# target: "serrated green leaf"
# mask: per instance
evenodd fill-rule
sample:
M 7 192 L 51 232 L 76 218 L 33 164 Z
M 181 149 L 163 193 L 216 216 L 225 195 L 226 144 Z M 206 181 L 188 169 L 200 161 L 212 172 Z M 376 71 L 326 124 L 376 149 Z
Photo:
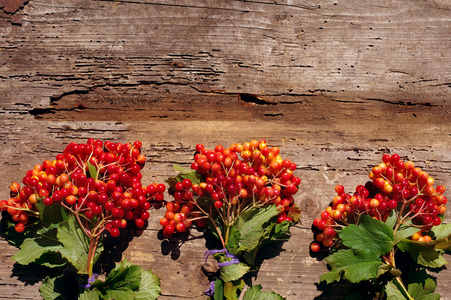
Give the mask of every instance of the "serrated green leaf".
M 160 280 L 158 276 L 149 271 L 142 270 L 140 283 L 139 288 L 139 290 L 135 293 L 136 297 L 137 300 L 150 300 L 157 299 L 160 294 L 161 290 L 160 285 Z
M 398 288 L 398 287 L 395 283 L 394 284 L 395 280 L 391 280 L 393 281 L 387 283 L 385 287 L 385 291 L 387 296 L 387 300 L 407 300 L 403 294 Z
M 88 162 L 87 164 L 90 177 L 94 179 L 97 179 L 97 168 L 95 166 Z
M 449 239 L 451 235 L 451 223 L 449 224 L 442 224 L 438 226 L 433 227 L 431 231 L 432 231 L 435 237 L 435 239 Z
M 87 273 L 88 256 L 90 240 L 83 231 L 83 230 L 78 223 L 74 215 L 70 215 L 67 220 L 63 221 L 57 231 L 57 239 L 64 245 L 59 250 L 62 256 L 68 260 L 77 270 L 79 274 Z M 94 263 L 103 251 L 103 244 L 101 238 L 96 249 L 96 253 L 94 257 Z
M 326 273 L 321 276 L 321 281 L 327 281 L 327 283 L 340 280 L 342 275 L 346 279 L 352 283 L 356 283 L 378 277 L 379 267 L 382 263 L 378 255 L 368 250 L 361 251 L 350 249 L 343 249 L 334 253 L 327 258 L 326 259 L 328 263 L 332 268 L 330 272 Z
M 50 251 L 42 254 L 38 259 L 34 261 L 34 264 L 41 265 L 46 267 L 53 268 L 61 267 L 67 265 L 68 261 L 63 258 L 59 252 L 50 252 Z
M 108 295 L 116 291 L 123 291 L 128 292 L 133 291 L 137 291 L 140 285 L 141 279 L 142 270 L 140 266 L 134 265 L 130 263 L 125 259 L 117 264 L 115 268 L 110 272 L 102 285 L 102 289 L 106 290 Z
M 426 270 L 422 269 L 418 270 L 414 269 L 411 269 L 408 276 L 409 280 L 407 287 L 407 292 L 412 299 L 419 300 L 436 300 L 440 299 L 440 295 L 437 293 L 435 293 L 436 285 L 435 280 L 431 276 L 426 273 Z M 387 295 L 387 300 L 407 300 L 407 295 L 402 289 L 400 284 L 394 279 L 391 282 L 387 283 L 385 290 Z
M 82 294 L 79 295 L 78 300 L 99 300 L 101 296 L 101 295 L 97 289 L 90 289 L 92 290 L 87 289 L 89 290 L 84 290 Z
M 220 268 L 220 277 L 224 282 L 237 280 L 241 278 L 245 274 L 249 271 L 250 267 L 245 264 L 240 262 L 241 263 L 227 265 Z
M 275 205 L 260 208 L 256 208 L 243 213 L 239 217 L 237 222 L 234 226 L 238 229 L 240 236 L 238 252 L 243 251 L 251 251 L 255 248 L 260 246 L 262 241 L 268 237 L 273 227 L 275 226 L 276 222 L 269 222 L 272 218 L 278 215 L 279 211 Z
M 438 268 L 442 267 L 446 264 L 448 263 L 444 257 L 443 258 L 442 254 L 435 250 L 428 250 L 430 251 L 426 251 L 419 253 L 411 254 L 412 257 L 417 263 L 426 267 L 433 268 Z
M 42 201 L 38 201 L 35 205 L 39 212 L 39 215 L 41 222 L 43 226 L 49 229 L 53 228 L 57 228 L 61 222 L 67 219 L 67 214 L 65 210 L 62 206 L 58 204 L 54 204 L 49 206 L 45 205 Z
M 443 266 L 448 263 L 439 251 L 435 249 L 437 244 L 441 241 L 434 241 L 427 243 L 409 240 L 410 239 L 405 239 L 400 242 L 397 246 L 402 252 L 410 253 L 410 255 L 415 262 L 426 267 L 435 268 L 439 268 Z
M 409 283 L 407 289 L 409 294 L 416 300 L 439 300 L 441 295 L 435 292 L 436 287 L 436 283 L 432 276 L 428 275 L 424 269 L 420 270 L 412 270 L 409 274 Z
M 58 300 L 77 299 L 78 293 L 79 295 L 78 286 L 72 282 L 69 282 L 64 275 L 57 277 L 46 277 L 43 282 L 39 290 L 41 295 L 44 300 Z
M 390 265 L 385 264 L 381 264 L 378 268 L 376 277 L 378 277 L 382 275 L 383 274 L 384 274 L 393 269 L 394 268 Z
M 228 300 L 238 300 L 238 291 L 244 288 L 245 284 L 244 280 L 242 279 L 239 280 L 231 282 L 225 282 L 224 285 L 223 290 L 224 288 L 224 297 Z
M 397 231 L 395 235 L 394 242 L 394 244 L 397 244 L 402 240 L 411 236 L 420 230 L 418 229 L 420 228 L 409 225 L 402 225 Z
M 372 253 L 377 257 L 387 254 L 394 247 L 394 237 L 392 229 L 384 223 L 366 215 L 362 215 L 358 226 L 352 224 L 342 229 L 339 234 L 343 244 L 347 247 L 361 251 L 368 251 Z
M 105 299 L 113 299 L 130 300 L 134 300 L 135 298 L 135 294 L 133 291 L 127 290 L 122 290 L 108 289 L 105 297 L 102 298 Z
M 273 292 L 263 292 L 261 291 L 262 289 L 261 285 L 256 285 L 247 290 L 244 296 L 243 300 L 282 300 L 287 299 L 280 295 Z
M 16 262 L 23 265 L 27 265 L 37 260 L 43 255 L 49 252 L 55 252 L 61 250 L 62 244 L 56 239 L 56 228 L 48 231 L 44 231 L 45 234 L 34 233 L 36 234 L 25 239 L 20 246 L 20 250 L 11 258 Z M 59 255 L 55 254 L 55 258 Z
M 437 243 L 435 247 L 436 249 L 440 249 L 447 250 L 447 251 L 451 250 L 451 224 L 441 224 L 441 225 L 433 227 L 431 231 L 431 235 L 435 238 L 435 242 Z
M 228 242 L 226 246 L 227 250 L 232 254 L 236 255 L 238 254 L 237 251 L 239 247 L 240 233 L 238 229 L 234 226 L 231 226 L 229 232 L 229 237 Z

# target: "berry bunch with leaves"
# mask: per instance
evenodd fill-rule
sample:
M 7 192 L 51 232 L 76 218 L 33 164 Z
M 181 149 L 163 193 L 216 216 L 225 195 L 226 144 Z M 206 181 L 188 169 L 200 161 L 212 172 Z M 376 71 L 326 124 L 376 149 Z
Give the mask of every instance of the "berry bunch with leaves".
M 191 172 L 177 166 L 175 168 L 180 174 L 168 180 L 174 200 L 167 203 L 165 216 L 160 220 L 164 236 L 168 238 L 177 232 L 186 232 L 194 224 L 201 228 L 207 227 L 219 240 L 222 249 L 208 250 L 205 257 L 212 256 L 218 262 L 219 274 L 207 294 L 214 295 L 214 299 L 238 299 L 239 294 L 246 299 L 255 293 L 261 293 L 259 285 L 249 289 L 243 277 L 255 267 L 255 259 L 259 248 L 270 242 L 287 238 L 291 226 L 299 220 L 300 211 L 294 202 L 294 195 L 298 192 L 300 181 L 293 173 L 297 165 L 288 159 L 282 159 L 279 153 L 280 149 L 276 147 L 269 147 L 264 140 L 258 141 L 254 140 L 243 144 L 235 143 L 228 148 L 219 145 L 209 151 L 201 144 L 197 145 Z
M 165 184 L 141 185 L 142 176 L 141 171 L 145 163 L 145 157 L 141 152 L 142 143 L 138 141 L 126 144 L 89 139 L 86 144 L 71 143 L 53 160 L 46 160 L 27 172 L 22 181 L 23 186 L 16 182 L 11 183 L 9 200 L 0 200 L 0 208 L 6 213 L 8 230 L 7 235 L 8 241 L 21 248 L 13 257 L 16 262 L 24 265 L 35 263 L 50 267 L 66 266 L 64 277 L 46 279 L 41 288 L 42 297 L 52 299 L 55 295 L 50 292 L 56 283 L 64 286 L 64 278 L 70 277 L 75 281 L 86 282 L 80 286 L 91 288 L 78 290 L 79 294 L 100 298 L 106 295 L 118 297 L 125 291 L 138 292 L 140 279 L 151 280 L 154 291 L 146 290 L 141 293 L 159 294 L 158 278 L 149 271 L 145 271 L 126 262 L 120 264 L 113 270 L 115 278 L 134 283 L 125 285 L 121 291 L 105 288 L 106 282 L 111 285 L 108 279 L 104 282 L 96 280 L 98 274 L 93 273 L 94 265 L 103 252 L 103 240 L 108 236 L 115 238 L 120 236 L 121 231 L 131 227 L 143 228 L 149 218 L 149 208 L 160 208 L 164 198 Z
M 451 226 L 442 224 L 446 210 L 447 198 L 443 195 L 446 189 L 441 184 L 434 188 L 434 179 L 410 161 L 403 162 L 397 154 L 383 156 L 380 164 L 372 169 L 369 175 L 371 181 L 357 187 L 354 193 L 345 193 L 343 185 L 335 186 L 336 195 L 329 206 L 313 222 L 314 241 L 310 246 L 310 250 L 314 253 L 318 252 L 324 254 L 331 270 L 320 278 L 329 284 L 335 281 L 345 280 L 355 284 L 364 282 L 371 285 L 371 290 L 366 286 L 363 297 L 377 296 L 379 300 L 394 297 L 398 299 L 419 299 L 426 296 L 437 300 L 440 296 L 434 292 L 436 285 L 432 277 L 427 274 L 425 270 L 439 268 L 447 263 L 442 254 L 451 244 L 448 239 L 451 234 Z

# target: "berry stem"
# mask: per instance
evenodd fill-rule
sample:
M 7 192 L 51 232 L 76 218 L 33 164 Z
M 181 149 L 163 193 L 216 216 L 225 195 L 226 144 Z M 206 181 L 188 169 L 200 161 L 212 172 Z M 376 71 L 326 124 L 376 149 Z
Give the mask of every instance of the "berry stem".
M 408 300 L 414 300 L 408 292 L 401 279 L 399 276 L 396 276 L 395 278 L 396 282 L 401 289 L 401 291 Z
M 248 284 L 247 286 L 246 284 L 241 291 L 240 295 L 239 296 L 238 300 L 243 300 L 246 293 L 249 288 Z
M 90 278 L 92 277 L 93 271 L 94 259 L 97 247 L 100 237 L 100 235 L 96 235 L 98 236 L 91 236 L 90 241 L 89 249 L 88 254 L 88 262 L 87 264 L 88 278 Z

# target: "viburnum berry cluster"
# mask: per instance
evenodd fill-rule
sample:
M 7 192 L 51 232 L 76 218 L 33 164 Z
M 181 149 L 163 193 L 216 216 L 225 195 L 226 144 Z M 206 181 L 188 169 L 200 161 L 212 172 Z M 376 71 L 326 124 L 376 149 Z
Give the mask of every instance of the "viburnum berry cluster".
M 398 216 L 399 224 L 411 221 L 413 226 L 417 227 L 418 231 L 410 237 L 414 241 L 430 242 L 432 238 L 426 234 L 432 227 L 440 225 L 446 210 L 447 199 L 443 194 L 446 188 L 440 184 L 434 189 L 434 178 L 414 165 L 411 161 L 403 162 L 397 154 L 390 155 L 386 154 L 382 158 L 383 162 L 373 168 L 369 176 L 371 180 L 364 186 L 359 184 L 353 194 L 346 193 L 342 184 L 335 187 L 336 195 L 329 206 L 313 222 L 316 233 L 315 238 L 316 242 L 311 244 L 311 250 L 315 252 L 323 248 L 331 248 L 337 241 L 337 231 L 350 224 L 358 224 L 360 216 L 366 214 L 384 223 L 392 209 Z
M 221 244 L 220 249 L 207 250 L 204 256 L 206 261 L 211 255 L 217 263 L 217 268 L 214 272 L 210 271 L 212 280 L 209 289 L 204 293 L 215 299 L 245 299 L 245 294 L 274 299 L 283 299 L 280 295 L 273 293 L 262 293 L 260 286 L 248 287 L 244 278 L 252 268 L 256 272 L 255 259 L 259 248 L 272 242 L 286 240 L 289 235 L 289 228 L 300 219 L 300 210 L 295 203 L 294 196 L 298 191 L 301 179 L 293 174 L 297 167 L 291 160 L 281 158 L 279 147 L 270 147 L 265 140 L 254 140 L 242 144 L 233 142 L 228 149 L 218 144 L 214 149 L 207 149 L 201 144 L 197 145 L 190 171 L 177 166 L 173 168 L 181 173 L 166 180 L 170 187 L 169 192 L 175 200 L 167 203 L 165 216 L 160 219 L 164 236 L 168 238 L 177 232 L 186 232 L 192 224 L 203 227 L 217 237 Z
M 444 195 L 445 187 L 441 185 L 434 187 L 434 178 L 410 161 L 403 161 L 398 154 L 389 155 L 385 154 L 378 166 L 373 167 L 369 175 L 370 180 L 364 185 L 358 185 L 354 193 L 346 193 L 342 184 L 335 187 L 336 195 L 330 204 L 313 222 L 314 241 L 309 245 L 312 253 L 324 254 L 331 270 L 321 276 L 321 280 L 330 283 L 344 279 L 355 284 L 367 284 L 360 292 L 362 297 L 384 299 L 439 299 L 440 295 L 434 292 L 436 285 L 434 278 L 426 272 L 426 268 L 437 269 L 448 263 L 442 255 L 445 249 L 450 249 L 451 224 L 442 224 L 446 210 L 447 199 Z M 351 291 L 356 295 L 358 289 Z
M 240 214 L 254 207 L 260 207 L 272 204 L 276 205 L 279 211 L 277 222 L 292 221 L 288 213 L 294 203 L 293 195 L 297 193 L 301 179 L 293 175 L 297 165 L 288 159 L 281 159 L 279 147 L 269 147 L 265 140 L 254 140 L 243 144 L 235 143 L 228 148 L 219 145 L 209 151 L 201 144 L 196 145 L 196 152 L 191 167 L 200 179 L 199 183 L 187 178 L 173 184 L 172 192 L 175 200 L 166 204 L 167 213 L 159 222 L 163 227 L 163 233 L 165 237 L 169 237 L 175 232 L 185 232 L 191 225 L 194 220 L 199 227 L 204 227 L 208 218 L 212 219 L 214 210 L 221 218 L 226 228 L 230 228 L 235 222 Z M 226 233 L 223 242 L 224 248 L 228 241 Z
M 23 187 L 17 182 L 13 182 L 10 187 L 11 193 L 11 198 L 0 201 L 0 208 L 9 213 L 16 224 L 14 229 L 18 232 L 23 232 L 28 225 L 32 225 L 39 220 L 40 212 L 39 205 L 49 206 L 61 206 L 70 214 L 74 214 L 83 231 L 91 239 L 93 251 L 89 252 L 93 256 L 95 252 L 95 247 L 104 232 L 109 232 L 111 237 L 119 237 L 121 229 L 125 228 L 131 223 L 140 228 L 144 227 L 149 217 L 148 210 L 152 207 L 158 208 L 162 205 L 164 198 L 165 185 L 156 183 L 146 186 L 141 183 L 142 176 L 141 171 L 145 163 L 146 158 L 141 152 L 142 143 L 138 141 L 126 144 L 89 139 L 86 144 L 69 143 L 61 154 L 57 154 L 55 160 L 45 160 L 42 164 L 38 164 L 32 169 L 27 171 L 22 181 Z M 91 277 L 92 273 L 92 259 L 88 263 L 88 270 Z

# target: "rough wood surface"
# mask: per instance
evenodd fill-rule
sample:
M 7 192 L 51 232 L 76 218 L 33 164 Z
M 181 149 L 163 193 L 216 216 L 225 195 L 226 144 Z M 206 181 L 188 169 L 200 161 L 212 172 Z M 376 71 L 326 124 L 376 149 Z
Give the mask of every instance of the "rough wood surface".
M 13 15 L 0 10 L 0 141 L 2 145 L 0 160 L 3 174 L 0 178 L 0 198 L 6 198 L 9 181 L 21 179 L 26 171 L 46 159 L 53 158 L 70 141 L 82 142 L 90 138 L 118 141 L 141 140 L 148 162 L 144 171 L 144 182 L 161 182 L 173 174 L 172 163 L 189 166 L 195 144 L 203 143 L 208 147 L 265 138 L 269 144 L 281 147 L 282 155 L 296 162 L 302 182 L 296 201 L 303 208 L 302 223 L 294 228 L 292 238 L 283 245 L 279 256 L 264 260 L 255 282 L 290 299 L 321 299 L 321 291 L 316 286 L 319 276 L 326 271 L 325 263 L 309 257 L 308 246 L 312 238 L 309 224 L 332 198 L 334 185 L 341 183 L 349 190 L 365 182 L 370 168 L 378 163 L 383 153 L 399 153 L 402 158 L 412 160 L 446 186 L 450 188 L 451 153 L 449 149 L 451 133 L 449 92 L 451 87 L 451 6 L 447 0 L 373 1 L 275 1 L 189 0 L 167 1 L 50 0 L 46 1 L 31 0 Z M 123 256 L 152 270 L 162 278 L 162 299 L 200 299 L 209 282 L 200 270 L 206 241 L 197 232 L 180 246 L 158 239 L 158 219 L 164 211 L 155 211 L 147 229 L 142 236 L 131 240 Z M 0 282 L 4 299 L 37 299 L 42 271 L 15 266 L 10 258 L 17 250 L 1 239 Z M 450 269 L 437 273 L 439 291 L 444 299 L 450 299 Z

